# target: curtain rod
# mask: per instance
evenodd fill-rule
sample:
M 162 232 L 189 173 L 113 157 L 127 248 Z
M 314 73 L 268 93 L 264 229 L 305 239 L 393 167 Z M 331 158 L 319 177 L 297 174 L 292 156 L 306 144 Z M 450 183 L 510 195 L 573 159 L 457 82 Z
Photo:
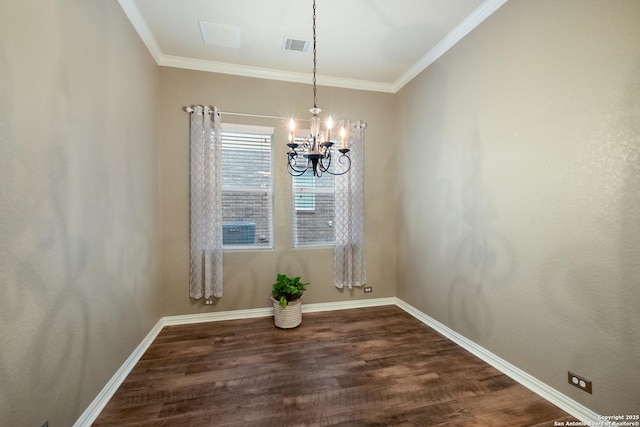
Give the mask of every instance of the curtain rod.
M 236 116 L 246 117 L 259 118 L 279 120 L 288 120 L 292 117 L 287 117 L 268 115 L 257 114 L 247 113 L 232 112 L 224 111 L 219 111 L 219 114 L 223 115 Z M 184 107 L 184 110 L 189 113 L 192 113 L 193 111 L 192 107 Z M 301 121 L 309 121 L 309 119 L 295 119 Z
M 269 115 L 256 114 L 248 113 L 242 113 L 234 112 L 220 111 L 220 114 L 225 115 L 236 116 L 247 117 L 260 118 L 271 119 L 284 120 L 288 120 L 291 118 L 289 117 L 285 117 Z
M 240 116 L 244 117 L 263 118 L 269 119 L 288 120 L 292 118 L 288 117 L 284 117 L 268 115 L 263 115 L 247 113 L 228 112 L 220 111 L 220 114 L 223 115 Z M 358 121 L 352 124 L 355 127 L 364 128 L 368 125 L 362 121 Z M 311 119 L 296 119 L 296 121 L 302 121 L 309 122 Z
M 268 115 L 245 113 L 219 111 L 219 114 L 223 115 L 236 116 L 258 118 L 270 119 L 283 120 L 289 120 L 291 117 L 287 117 Z M 367 126 L 365 122 L 357 121 L 352 125 L 363 128 Z M 185 107 L 185 111 L 189 113 L 193 111 L 191 107 Z M 307 119 L 296 119 L 296 121 L 303 121 L 307 122 L 311 120 Z

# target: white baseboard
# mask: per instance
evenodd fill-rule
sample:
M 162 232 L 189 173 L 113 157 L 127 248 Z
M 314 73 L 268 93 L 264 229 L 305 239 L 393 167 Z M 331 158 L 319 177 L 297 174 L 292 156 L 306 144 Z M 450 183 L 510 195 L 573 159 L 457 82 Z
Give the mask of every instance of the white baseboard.
M 594 412 L 513 365 L 451 329 L 396 297 L 396 305 L 425 324 L 503 373 L 587 425 L 601 425 L 602 419 Z
M 382 298 L 325 303 L 303 304 L 303 313 L 307 313 L 346 309 L 395 305 L 402 309 L 455 343 L 571 415 L 585 423 L 597 423 L 602 421 L 597 414 L 506 361 L 435 320 L 398 298 Z M 96 419 L 147 349 L 160 332 L 164 326 L 261 317 L 267 317 L 273 315 L 272 307 L 264 308 L 174 316 L 169 316 L 161 318 L 109 381 L 81 416 L 75 423 L 73 427 L 89 427 Z
M 185 315 L 167 316 L 160 319 L 164 326 L 181 325 L 207 322 L 253 318 L 262 317 L 267 317 L 273 315 L 273 309 L 270 307 L 264 308 L 238 310 L 219 312 L 213 312 Z
M 163 326 L 199 323 L 215 321 L 232 320 L 273 316 L 273 311 L 272 307 L 263 308 L 204 313 L 185 315 L 169 316 L 162 318 Z M 307 313 L 346 309 L 368 307 L 373 307 L 385 305 L 395 305 L 396 299 L 395 297 L 385 298 L 343 301 L 324 303 L 302 304 L 302 312 Z
M 307 313 L 328 311 L 337 310 L 357 308 L 374 307 L 389 305 L 396 305 L 396 297 L 391 297 L 389 298 L 381 298 L 345 301 L 325 303 L 303 304 L 302 309 L 303 313 Z
M 160 320 L 156 324 L 118 370 L 74 424 L 73 427 L 88 427 L 92 425 L 127 376 L 160 332 L 163 326 Z

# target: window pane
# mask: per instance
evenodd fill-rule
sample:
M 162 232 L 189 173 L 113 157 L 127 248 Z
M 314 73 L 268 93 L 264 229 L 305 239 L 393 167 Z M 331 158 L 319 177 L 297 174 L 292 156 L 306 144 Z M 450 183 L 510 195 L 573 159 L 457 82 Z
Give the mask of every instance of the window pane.
M 306 211 L 313 211 L 315 208 L 315 195 L 312 191 L 314 187 L 313 175 L 306 174 L 298 177 L 294 177 L 293 181 L 294 189 L 294 209 L 297 211 L 305 210 Z
M 332 245 L 335 241 L 335 237 L 333 225 L 334 213 L 334 193 L 294 193 L 294 197 L 299 197 L 303 195 L 307 197 L 313 197 L 313 209 L 308 209 L 300 210 L 294 208 L 293 217 L 293 233 L 294 247 L 326 245 Z M 325 179 L 325 176 L 319 179 Z
M 293 214 L 293 247 L 321 246 L 334 244 L 335 238 L 333 225 L 334 217 L 334 177 L 326 173 L 320 178 L 314 177 L 312 171 L 308 170 L 304 175 L 292 178 Z M 306 165 L 307 159 L 299 155 L 296 168 L 303 169 Z M 304 139 L 296 137 L 296 142 L 302 144 Z
M 223 124 L 222 139 L 222 174 L 223 190 L 222 194 L 223 216 L 223 248 L 242 247 L 272 247 L 273 234 L 272 217 L 272 163 L 272 145 L 273 129 L 269 128 Z

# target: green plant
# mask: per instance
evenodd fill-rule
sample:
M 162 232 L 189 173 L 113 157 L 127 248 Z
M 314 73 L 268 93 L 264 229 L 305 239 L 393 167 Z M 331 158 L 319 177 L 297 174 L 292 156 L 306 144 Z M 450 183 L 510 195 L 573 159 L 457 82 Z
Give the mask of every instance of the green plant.
M 277 274 L 277 281 L 273 284 L 272 293 L 273 298 L 280 302 L 281 306 L 286 309 L 288 302 L 294 301 L 300 298 L 306 289 L 305 286 L 310 283 L 303 283 L 300 281 L 300 277 L 291 278 L 284 274 Z

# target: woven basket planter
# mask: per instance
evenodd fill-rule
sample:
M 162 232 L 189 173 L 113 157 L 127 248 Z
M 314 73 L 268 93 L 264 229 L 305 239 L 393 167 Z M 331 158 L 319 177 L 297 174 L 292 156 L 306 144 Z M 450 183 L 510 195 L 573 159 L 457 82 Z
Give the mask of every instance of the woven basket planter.
M 271 298 L 273 303 L 274 320 L 275 324 L 278 328 L 287 329 L 294 328 L 300 325 L 302 320 L 302 305 L 301 298 L 288 303 L 286 308 L 283 308 L 278 300 Z

